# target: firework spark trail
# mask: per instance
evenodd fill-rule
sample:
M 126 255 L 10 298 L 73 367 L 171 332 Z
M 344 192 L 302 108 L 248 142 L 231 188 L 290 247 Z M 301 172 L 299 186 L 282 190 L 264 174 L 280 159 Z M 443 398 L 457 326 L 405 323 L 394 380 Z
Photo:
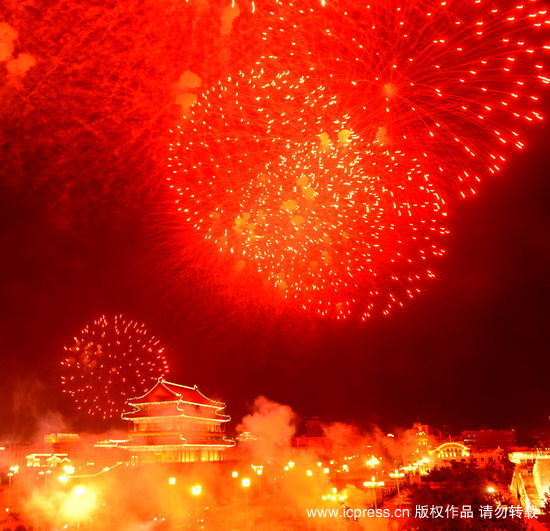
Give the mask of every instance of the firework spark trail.
M 414 286 L 421 277 L 434 275 L 424 261 L 443 252 L 433 239 L 446 233 L 437 220 L 445 199 L 473 194 L 484 175 L 498 173 L 511 150 L 524 148 L 522 136 L 525 125 L 542 120 L 539 91 L 548 81 L 544 65 L 543 27 L 548 24 L 547 12 L 537 0 L 497 6 L 485 0 L 411 2 L 407 0 L 361 4 L 352 0 L 339 2 L 277 1 L 263 4 L 263 38 L 270 51 L 249 71 L 241 71 L 203 92 L 190 116 L 183 120 L 171 145 L 171 185 L 179 194 L 178 205 L 188 222 L 220 251 L 238 257 L 237 267 L 247 271 L 248 266 L 304 309 L 345 317 L 353 313 L 365 318 L 375 313 L 386 314 L 418 291 Z M 352 146 L 334 148 L 334 137 L 348 133 Z M 386 173 L 372 172 L 375 165 Z M 410 177 L 415 170 L 421 178 Z
M 281 171 L 281 156 L 292 162 L 301 156 L 310 170 L 320 162 L 309 148 L 324 134 L 334 139 L 343 128 L 353 132 L 371 160 L 398 158 L 390 180 L 398 193 L 397 173 L 403 176 L 394 218 L 406 202 L 442 205 L 456 195 L 474 194 L 479 181 L 500 169 L 513 150 L 524 147 L 526 126 L 541 120 L 541 88 L 549 82 L 545 61 L 548 12 L 540 0 L 492 2 L 488 0 L 399 0 L 359 3 L 354 0 L 264 0 L 257 2 L 189 2 L 124 0 L 100 9 L 82 0 L 7 2 L 5 31 L 0 32 L 1 64 L 0 126 L 2 157 L 9 177 L 25 191 L 44 183 L 50 197 L 70 197 L 80 215 L 89 215 L 94 198 L 102 194 L 128 198 L 133 191 L 156 191 L 165 158 L 168 131 L 183 113 L 190 119 L 181 171 L 193 172 L 195 181 L 171 182 L 185 194 L 178 199 L 197 235 L 208 236 L 202 216 L 219 209 L 241 215 L 254 207 L 254 198 L 236 195 L 269 169 L 273 181 Z M 352 267 L 353 289 L 336 279 L 339 269 L 324 270 L 334 280 L 313 291 L 316 278 L 310 271 L 280 282 L 283 248 L 269 266 L 257 240 L 257 254 L 251 253 L 252 241 L 233 242 L 233 255 L 245 252 L 252 272 L 263 271 L 266 282 L 278 292 L 286 282 L 285 298 L 325 314 L 319 293 L 324 293 L 337 315 L 348 315 L 348 301 L 360 300 L 355 309 L 361 317 L 368 313 L 370 293 L 379 293 L 372 309 L 383 312 L 396 305 L 416 291 L 416 276 L 431 270 L 429 263 L 439 243 L 402 247 L 412 226 L 401 223 L 393 230 L 387 206 L 381 222 L 370 216 L 368 223 L 383 229 L 389 243 L 398 232 L 403 236 L 379 254 L 379 258 L 400 252 L 406 264 L 417 262 L 423 266 L 410 269 L 387 260 L 379 268 L 369 246 L 350 245 L 349 259 L 340 267 Z M 213 255 L 196 245 L 191 232 L 184 237 L 185 254 L 208 268 Z M 274 207 L 280 191 L 256 185 L 252 188 L 273 202 L 270 219 L 274 222 L 283 214 Z M 423 207 L 409 219 L 425 229 L 436 217 Z M 301 230 L 293 224 L 288 247 L 305 251 L 296 234 L 314 229 L 306 223 Z M 216 108 L 215 99 L 236 86 L 246 90 Z M 270 73 L 258 78 L 257 64 L 277 64 Z M 429 183 L 407 177 L 418 164 Z M 310 215 L 329 221 L 329 210 L 310 210 Z M 368 267 L 377 272 L 369 279 L 361 272 Z M 347 256 L 342 241 L 338 250 L 326 251 Z M 338 285 L 339 294 L 329 298 L 329 288 Z M 225 227 L 234 239 L 233 218 Z M 390 288 L 383 278 L 396 280 L 399 286 Z M 426 231 L 437 240 L 443 230 Z M 347 205 L 348 217 L 361 213 Z M 214 174 L 217 186 L 206 189 Z M 28 160 L 38 167 L 28 171 Z M 365 283 L 379 288 L 364 290 Z M 237 124 L 229 133 L 226 124 Z
M 298 76 L 305 73 L 316 78 L 325 85 L 327 91 L 338 96 L 338 105 L 351 115 L 351 126 L 366 139 L 382 134 L 388 144 L 425 159 L 425 165 L 443 187 L 464 196 L 474 194 L 478 183 L 485 176 L 499 171 L 513 149 L 523 149 L 526 127 L 542 119 L 541 92 L 550 81 L 545 63 L 548 49 L 547 30 L 550 20 L 547 8 L 538 0 L 519 2 L 493 2 L 486 0 L 411 1 L 407 0 L 361 3 L 351 0 L 328 2 L 322 7 L 318 1 L 275 1 L 275 7 L 269 11 L 270 19 L 262 35 L 281 64 Z
M 158 378 L 168 373 L 168 363 L 159 340 L 149 334 L 143 325 L 126 319 L 120 315 L 112 317 L 103 316 L 84 328 L 71 346 L 65 347 L 66 357 L 61 363 L 61 378 L 62 390 L 72 398 L 77 409 L 105 420 L 115 417 L 121 413 L 126 399 L 142 394 L 150 388 Z

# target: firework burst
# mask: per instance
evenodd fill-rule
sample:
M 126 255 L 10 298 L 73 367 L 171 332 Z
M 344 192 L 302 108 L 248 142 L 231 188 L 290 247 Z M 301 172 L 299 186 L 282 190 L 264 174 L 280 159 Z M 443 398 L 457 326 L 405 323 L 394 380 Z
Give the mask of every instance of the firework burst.
M 447 233 L 442 220 L 446 214 L 443 200 L 436 192 L 419 160 L 386 147 L 380 139 L 364 140 L 350 128 L 350 115 L 339 116 L 336 98 L 327 94 L 323 86 L 311 87 L 311 80 L 304 76 L 297 81 L 287 72 L 273 72 L 262 69 L 230 79 L 205 92 L 174 133 L 171 149 L 172 187 L 177 191 L 180 210 L 198 233 L 221 253 L 232 259 L 233 269 L 245 276 L 264 278 L 269 291 L 300 308 L 339 318 L 355 315 L 365 319 L 376 313 L 386 314 L 419 292 L 422 279 L 434 277 L 429 265 L 431 258 L 443 254 L 439 241 Z
M 116 417 L 121 413 L 126 399 L 144 393 L 158 378 L 167 374 L 168 364 L 159 340 L 148 334 L 145 326 L 134 321 L 126 320 L 121 314 L 114 317 L 103 316 L 84 328 L 74 340 L 73 344 L 65 347 L 66 356 L 61 363 L 61 381 L 63 392 L 71 397 L 78 410 L 105 420 Z
M 493 2 L 486 0 L 411 1 L 401 0 L 358 3 L 354 0 L 332 2 L 276 1 L 263 35 L 281 64 L 299 76 L 306 74 L 320 80 L 329 92 L 337 96 L 337 104 L 353 117 L 355 130 L 365 138 L 383 135 L 387 144 L 418 157 L 424 157 L 426 166 L 442 188 L 459 192 L 462 197 L 476 192 L 477 183 L 485 176 L 499 172 L 512 150 L 523 149 L 525 128 L 543 119 L 541 108 L 541 91 L 550 81 L 545 64 L 549 44 L 544 41 L 550 21 L 546 7 L 538 0 L 518 2 Z
M 428 261 L 442 252 L 438 239 L 447 232 L 441 224 L 445 203 L 458 192 L 461 197 L 476 193 L 477 185 L 485 176 L 499 171 L 513 149 L 523 149 L 525 127 L 542 119 L 539 91 L 549 82 L 545 67 L 544 27 L 549 23 L 546 9 L 536 0 L 495 4 L 487 0 L 409 1 L 358 3 L 354 0 L 331 1 L 278 1 L 261 3 L 262 39 L 269 50 L 250 71 L 241 71 L 204 91 L 175 130 L 170 149 L 171 187 L 177 191 L 179 209 L 196 231 L 216 249 L 235 258 L 239 270 L 260 275 L 275 290 L 304 309 L 337 316 L 385 314 L 418 292 L 417 281 L 433 275 Z

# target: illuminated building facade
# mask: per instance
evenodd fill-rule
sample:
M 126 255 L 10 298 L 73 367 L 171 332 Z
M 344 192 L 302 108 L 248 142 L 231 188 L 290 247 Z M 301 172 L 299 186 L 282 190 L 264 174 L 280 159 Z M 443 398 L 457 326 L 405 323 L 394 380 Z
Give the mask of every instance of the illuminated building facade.
M 468 460 L 470 456 L 470 448 L 459 442 L 448 442 L 440 445 L 430 452 L 433 458 L 442 461 L 451 461 L 464 462 Z
M 27 463 L 27 467 L 38 468 L 54 468 L 59 467 L 63 465 L 67 465 L 71 463 L 68 454 L 37 453 L 26 455 Z
M 550 498 L 550 450 L 538 450 L 536 451 L 523 451 L 513 452 L 509 454 L 509 459 L 515 466 L 514 472 L 510 488 L 511 493 L 515 496 L 524 508 L 532 508 L 536 514 L 543 514 L 544 507 Z
M 129 399 L 126 403 L 128 411 L 122 414 L 123 419 L 129 421 L 129 440 L 120 445 L 130 452 L 132 461 L 136 463 L 172 462 L 223 461 L 225 449 L 235 445 L 235 441 L 225 438 L 225 425 L 231 418 L 224 414 L 225 404 L 208 398 L 195 387 L 190 387 L 172 383 L 160 378 L 153 388 L 140 397 Z
M 430 447 L 429 443 L 430 441 L 429 426 L 424 424 L 418 423 L 414 423 L 413 430 L 415 438 L 416 446 L 416 455 L 423 457 L 429 454 Z

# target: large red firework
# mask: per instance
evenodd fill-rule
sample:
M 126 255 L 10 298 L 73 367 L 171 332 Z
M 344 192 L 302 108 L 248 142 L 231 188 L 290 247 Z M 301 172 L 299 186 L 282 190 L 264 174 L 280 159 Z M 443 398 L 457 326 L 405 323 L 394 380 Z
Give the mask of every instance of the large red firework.
M 297 79 L 288 72 L 280 72 L 265 63 L 261 69 L 237 75 L 204 92 L 176 130 L 171 147 L 172 185 L 179 194 L 178 203 L 183 214 L 204 239 L 230 259 L 234 269 L 244 277 L 264 279 L 268 293 L 275 294 L 301 308 L 341 318 L 354 314 L 364 319 L 375 313 L 386 314 L 417 293 L 421 279 L 433 276 L 429 258 L 442 254 L 440 239 L 446 232 L 442 222 L 445 212 L 443 199 L 437 194 L 419 160 L 387 147 L 381 140 L 365 141 L 350 128 L 348 115 L 341 116 L 334 96 L 329 96 L 323 86 L 315 86 L 305 75 Z
M 157 177 L 163 177 L 167 131 L 184 111 L 180 138 L 172 138 L 172 183 L 180 192 L 179 204 L 194 231 L 211 246 L 207 253 L 185 234 L 186 255 L 193 254 L 198 268 L 207 269 L 216 254 L 234 256 L 245 278 L 258 277 L 283 298 L 319 312 L 347 315 L 352 306 L 362 316 L 392 307 L 418 290 L 417 278 L 432 274 L 428 259 L 439 252 L 443 198 L 474 193 L 479 180 L 499 170 L 513 150 L 523 148 L 526 126 L 541 120 L 541 88 L 549 82 L 545 61 L 548 15 L 542 0 L 373 0 L 300 0 L 194 1 L 122 0 L 98 7 L 85 0 L 7 1 L 0 39 L 0 150 L 13 184 L 24 189 L 44 184 L 50 200 L 69 197 L 77 214 L 92 217 L 90 196 L 103 192 L 132 201 L 129 192 L 156 190 Z M 288 260 L 290 247 L 305 257 L 321 251 L 313 218 L 339 235 L 354 231 L 354 240 L 332 238 L 324 250 L 337 258 L 317 270 L 297 270 Z M 279 208 L 284 196 L 303 193 L 298 169 L 309 174 L 308 181 L 322 189 L 344 174 L 346 186 L 339 180 L 333 195 L 321 193 L 296 207 L 307 212 L 304 223 L 287 225 L 289 211 Z M 248 240 L 232 228 L 238 217 L 257 212 L 261 201 L 272 204 L 265 216 L 271 231 L 254 221 L 265 236 Z M 377 205 L 366 219 L 357 203 L 344 200 L 347 192 Z M 346 151 L 337 136 L 346 130 L 354 137 Z M 218 244 L 223 222 L 228 234 L 227 245 Z M 383 242 L 378 255 L 373 252 L 375 235 Z M 208 216 L 223 211 L 227 218 L 212 219 Z M 213 267 L 214 276 L 226 275 L 226 270 Z M 261 73 L 256 65 L 266 65 L 267 73 Z
M 524 131 L 527 126 L 542 119 L 540 95 L 542 87 L 550 82 L 544 62 L 550 46 L 544 40 L 550 20 L 545 4 L 538 0 L 515 1 L 467 0 L 391 0 L 364 2 L 353 0 L 275 0 L 276 7 L 269 11 L 271 17 L 262 35 L 282 64 L 297 76 L 306 73 L 322 82 L 326 90 L 337 97 L 337 104 L 351 116 L 351 123 L 355 130 L 369 140 L 382 135 L 388 145 L 426 159 L 426 165 L 444 188 L 459 191 L 462 196 L 476 192 L 476 184 L 486 175 L 497 173 L 508 157 L 510 150 L 524 148 Z
M 547 12 L 537 0 L 496 5 L 486 0 L 415 1 L 395 0 L 384 2 L 277 0 L 259 4 L 263 39 L 269 51 L 250 71 L 241 71 L 203 92 L 178 128 L 171 146 L 171 184 L 179 193 L 180 210 L 200 235 L 219 251 L 236 257 L 237 268 L 262 276 L 273 288 L 303 308 L 344 317 L 354 313 L 364 318 L 376 312 L 386 313 L 414 293 L 417 280 L 432 273 L 425 261 L 441 252 L 437 239 L 445 232 L 440 223 L 444 195 L 449 200 L 457 189 L 461 196 L 474 193 L 483 176 L 499 171 L 511 148 L 522 149 L 524 125 L 541 120 L 539 89 L 549 82 L 543 62 L 544 45 L 542 29 L 548 22 Z
M 167 374 L 168 364 L 159 340 L 149 334 L 144 325 L 118 315 L 113 317 L 103 316 L 83 328 L 71 345 L 65 347 L 65 357 L 61 362 L 61 382 L 63 392 L 70 396 L 78 410 L 105 420 L 119 416 L 122 411 L 127 398 L 141 394 L 151 387 L 158 378 Z

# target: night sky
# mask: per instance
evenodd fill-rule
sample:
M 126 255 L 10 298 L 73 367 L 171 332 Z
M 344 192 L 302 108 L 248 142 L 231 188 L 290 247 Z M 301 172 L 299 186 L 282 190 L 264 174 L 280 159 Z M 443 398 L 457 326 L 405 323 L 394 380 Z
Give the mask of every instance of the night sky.
M 0 372 L 3 377 L 3 398 L 0 402 L 0 437 L 32 431 L 37 421 L 59 411 L 76 428 L 106 428 L 92 419 L 78 418 L 59 386 L 59 367 L 64 348 L 85 325 L 102 315 L 119 313 L 143 323 L 166 345 L 172 380 L 187 385 L 197 384 L 206 395 L 225 401 L 235 422 L 242 418 L 258 394 L 291 406 L 302 419 L 316 415 L 327 421 L 344 421 L 388 427 L 417 421 L 459 427 L 541 426 L 548 422 L 550 358 L 550 181 L 548 173 L 548 123 L 525 128 L 526 150 L 509 154 L 504 171 L 480 184 L 478 198 L 449 202 L 450 215 L 446 257 L 432 264 L 439 277 L 425 286 L 424 293 L 388 318 L 376 317 L 365 323 L 332 321 L 251 302 L 247 293 L 222 292 L 209 273 L 209 259 L 199 254 L 191 230 L 183 230 L 166 186 L 168 131 L 181 116 L 172 84 L 186 68 L 194 67 L 207 87 L 236 67 L 255 27 L 246 21 L 262 19 L 241 17 L 229 41 L 197 22 L 190 37 L 180 30 L 191 13 L 183 9 L 179 19 L 153 1 L 142 13 L 140 2 L 130 12 L 113 2 L 113 10 L 88 11 L 88 2 L 76 2 L 43 11 L 14 4 L 10 20 L 19 29 L 15 50 L 32 52 L 40 61 L 15 83 L 0 67 Z M 449 175 L 448 182 L 436 182 L 445 192 L 456 193 L 455 176 Z M 218 4 L 200 16 L 219 22 Z
M 60 392 L 57 372 L 63 346 L 87 323 L 103 313 L 121 312 L 144 323 L 167 345 L 173 380 L 187 385 L 198 384 L 205 394 L 225 400 L 234 419 L 240 419 L 258 394 L 289 405 L 303 418 L 316 415 L 328 421 L 337 420 L 402 426 L 418 420 L 436 424 L 497 427 L 542 425 L 547 421 L 549 353 L 550 185 L 547 168 L 547 127 L 531 131 L 529 148 L 513 160 L 502 174 L 482 186 L 478 199 L 461 202 L 453 208 L 447 256 L 438 264 L 439 276 L 421 297 L 389 318 L 375 318 L 364 324 L 311 320 L 292 313 L 271 317 L 268 311 L 251 310 L 241 303 L 236 307 L 203 284 L 196 273 L 179 272 L 180 278 L 171 277 L 178 268 L 165 269 L 163 245 L 169 234 L 157 229 L 163 205 L 161 184 L 150 192 L 139 189 L 130 195 L 115 185 L 105 188 L 88 179 L 70 186 L 48 181 L 48 160 L 53 153 L 32 152 L 22 174 L 4 173 L 0 198 L 0 290 L 2 301 L 0 323 L 0 370 L 3 377 L 3 399 L 0 404 L 0 426 L 4 434 L 19 433 L 47 411 L 58 411 L 75 420 L 70 406 Z M 97 427 L 81 420 L 78 427 Z M 26 185 L 32 177 L 36 185 Z

